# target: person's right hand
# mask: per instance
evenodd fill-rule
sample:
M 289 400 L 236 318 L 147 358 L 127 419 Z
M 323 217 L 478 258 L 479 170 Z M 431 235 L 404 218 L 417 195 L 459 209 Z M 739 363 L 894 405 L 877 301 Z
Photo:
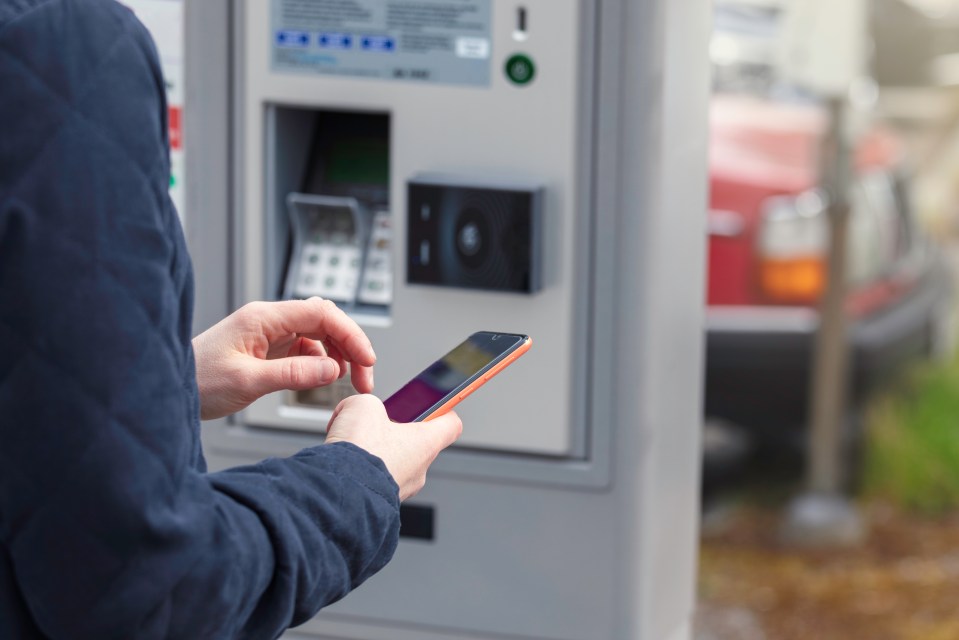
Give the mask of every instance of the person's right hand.
M 428 421 L 404 424 L 391 422 L 381 401 L 372 395 L 353 395 L 341 401 L 335 410 L 327 428 L 327 443 L 349 442 L 380 458 L 399 487 L 399 496 L 401 501 L 415 495 L 424 486 L 427 470 L 441 450 L 453 443 L 462 434 L 462 422 L 454 411 Z
M 327 385 L 345 374 L 349 365 L 354 388 L 363 394 L 373 390 L 373 367 L 376 358 L 369 339 L 355 321 L 330 300 L 312 299 L 249 303 L 193 339 L 202 420 L 219 418 L 239 411 L 266 394 L 285 389 L 302 390 Z

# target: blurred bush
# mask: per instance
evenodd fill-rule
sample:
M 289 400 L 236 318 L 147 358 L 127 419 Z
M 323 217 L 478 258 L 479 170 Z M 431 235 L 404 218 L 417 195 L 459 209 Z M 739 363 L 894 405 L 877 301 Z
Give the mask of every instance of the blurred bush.
M 900 381 L 873 399 L 865 411 L 866 433 L 863 466 L 862 487 L 864 496 L 890 502 L 897 506 L 927 515 L 940 515 L 959 508 L 959 357 L 943 362 L 922 364 L 909 371 Z

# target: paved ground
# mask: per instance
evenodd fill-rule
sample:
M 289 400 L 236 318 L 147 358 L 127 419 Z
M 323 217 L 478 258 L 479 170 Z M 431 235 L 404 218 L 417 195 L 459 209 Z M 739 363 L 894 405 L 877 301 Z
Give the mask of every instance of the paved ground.
M 892 509 L 873 505 L 866 509 L 872 530 L 865 544 L 854 549 L 825 552 L 802 552 L 783 547 L 778 538 L 779 512 L 755 508 L 730 508 L 707 523 L 702 544 L 699 584 L 700 606 L 696 621 L 695 640 L 959 640 L 959 515 L 937 520 L 920 520 Z
M 719 606 L 708 602 L 702 602 L 696 612 L 694 640 L 767 640 L 767 636 L 763 630 L 759 617 L 749 609 L 742 607 Z

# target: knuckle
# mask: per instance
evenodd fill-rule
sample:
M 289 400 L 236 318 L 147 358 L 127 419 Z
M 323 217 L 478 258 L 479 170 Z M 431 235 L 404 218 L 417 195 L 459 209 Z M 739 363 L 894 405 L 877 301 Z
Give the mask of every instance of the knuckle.
M 385 409 L 381 400 L 372 394 L 358 394 L 354 396 L 358 405 L 362 405 L 367 410 L 385 414 Z
M 319 312 L 325 314 L 333 313 L 339 310 L 336 304 L 331 300 L 318 297 L 315 297 L 310 299 L 313 305 L 317 307 Z
M 356 403 L 365 405 L 366 406 L 374 406 L 380 401 L 376 398 L 370 394 L 357 394 L 352 396 L 355 400 Z
M 252 301 L 247 303 L 241 307 L 241 311 L 248 314 L 255 313 L 260 310 L 261 310 L 265 303 L 261 301 Z
M 346 397 L 341 400 L 339 406 L 346 410 L 348 408 L 352 410 L 364 411 L 380 402 L 378 399 L 371 395 L 367 394 L 354 394 Z
M 297 358 L 289 358 L 286 364 L 286 375 L 288 384 L 294 388 L 301 388 L 309 383 L 309 376 L 301 359 Z
M 240 308 L 237 313 L 240 318 L 244 320 L 252 320 L 260 317 L 265 310 L 266 303 L 261 301 L 253 301 L 248 303 L 247 303 Z

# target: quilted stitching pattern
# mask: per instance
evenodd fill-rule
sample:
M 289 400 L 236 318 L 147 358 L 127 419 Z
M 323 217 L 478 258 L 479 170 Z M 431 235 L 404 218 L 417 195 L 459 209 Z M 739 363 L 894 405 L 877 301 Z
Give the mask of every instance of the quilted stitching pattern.
M 0 638 L 269 638 L 306 619 L 365 580 L 389 560 L 399 537 L 397 488 L 379 460 L 348 444 L 317 447 L 292 457 L 207 475 L 199 446 L 198 402 L 189 332 L 193 296 L 192 273 L 181 229 L 166 189 L 169 175 L 163 84 L 151 39 L 131 14 L 112 0 L 0 0 L 0 281 Z

